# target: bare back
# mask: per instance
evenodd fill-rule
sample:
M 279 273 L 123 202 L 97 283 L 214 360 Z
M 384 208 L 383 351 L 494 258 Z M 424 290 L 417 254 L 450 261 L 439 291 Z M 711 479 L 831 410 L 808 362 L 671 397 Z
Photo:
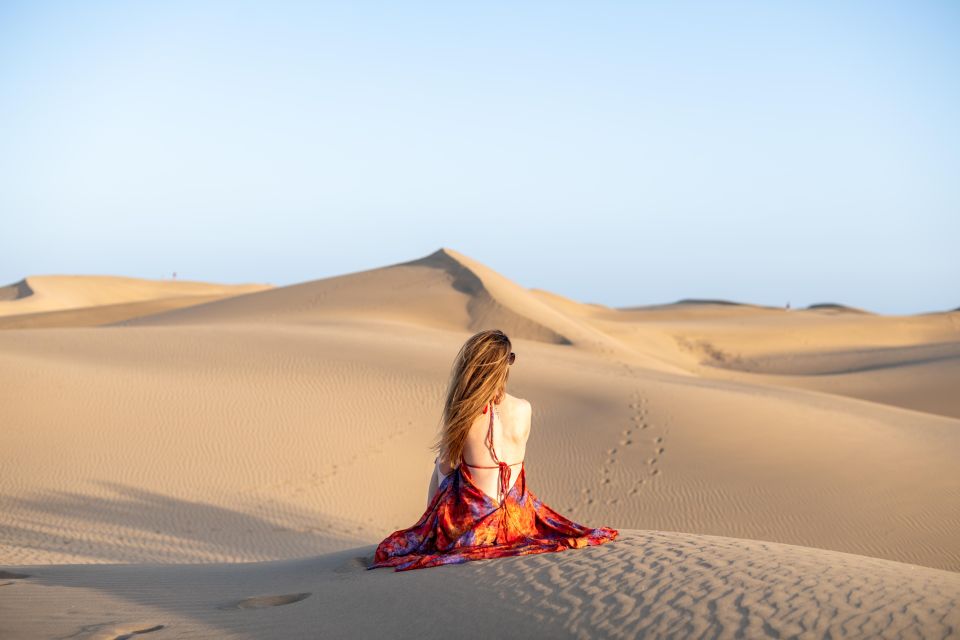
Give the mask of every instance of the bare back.
M 504 400 L 496 407 L 493 431 L 493 448 L 499 460 L 511 465 L 511 475 L 509 491 L 519 476 L 520 464 L 525 458 L 526 443 L 529 436 L 531 416 L 530 403 L 524 399 L 504 394 Z M 463 458 L 469 465 L 490 466 L 494 468 L 470 468 L 470 474 L 477 486 L 489 496 L 496 496 L 498 492 L 499 472 L 496 461 L 491 455 L 485 441 L 490 422 L 490 414 L 481 414 L 475 418 L 464 444 Z

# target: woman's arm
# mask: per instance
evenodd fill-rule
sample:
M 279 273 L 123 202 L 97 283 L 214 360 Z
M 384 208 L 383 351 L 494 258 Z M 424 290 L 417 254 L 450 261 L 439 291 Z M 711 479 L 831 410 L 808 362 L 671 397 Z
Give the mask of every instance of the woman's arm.
M 428 489 L 427 500 L 427 507 L 429 504 L 439 487 L 438 466 L 441 473 L 446 476 L 453 472 L 453 467 L 449 466 L 446 461 L 438 462 L 440 458 L 438 455 L 434 462 L 435 463 Z
M 438 489 L 438 480 L 437 476 L 436 465 L 435 465 L 431 473 L 431 478 L 428 489 L 427 500 L 427 505 L 428 507 Z

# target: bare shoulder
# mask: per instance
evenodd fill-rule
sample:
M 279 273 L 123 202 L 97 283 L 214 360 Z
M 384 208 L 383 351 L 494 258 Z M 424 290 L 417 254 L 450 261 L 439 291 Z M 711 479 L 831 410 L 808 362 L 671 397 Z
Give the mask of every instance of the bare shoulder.
M 526 436 L 529 432 L 531 423 L 532 409 L 531 403 L 525 399 L 505 394 L 505 403 L 512 419 L 511 421 L 521 436 Z
M 514 398 L 516 409 L 519 414 L 529 416 L 532 412 L 532 406 L 530 402 L 526 399 L 520 398 Z
M 513 396 L 509 394 L 505 394 L 505 399 L 510 410 L 520 414 L 524 413 L 528 413 L 532 411 L 531 403 L 526 399 Z

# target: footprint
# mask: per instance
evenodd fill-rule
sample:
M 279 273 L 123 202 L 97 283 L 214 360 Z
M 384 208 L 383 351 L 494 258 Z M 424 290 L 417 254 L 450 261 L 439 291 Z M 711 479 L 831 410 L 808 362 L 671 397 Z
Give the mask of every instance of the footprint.
M 120 635 L 116 636 L 114 640 L 128 640 L 134 636 L 134 635 L 147 633 L 155 631 L 162 629 L 165 625 L 159 624 L 151 627 L 133 630 Z
M 334 569 L 334 573 L 342 574 L 345 573 L 359 572 L 365 570 L 374 560 L 372 554 L 370 557 L 362 556 L 356 556 L 348 560 L 343 564 Z
M 116 627 L 116 621 L 109 621 L 106 622 L 90 624 L 81 626 L 76 632 L 68 636 L 61 636 L 64 640 L 81 637 L 84 638 L 88 638 L 92 637 L 93 632 L 109 627 Z M 98 637 L 102 637 L 101 633 Z
M 30 577 L 30 574 L 26 574 L 18 573 L 2 570 L 0 570 L 0 579 L 22 579 Z
M 651 475 L 655 475 L 659 474 L 660 470 L 655 468 L 651 473 Z
M 256 596 L 244 599 L 227 605 L 223 605 L 217 608 L 224 609 L 252 609 L 279 606 L 285 605 L 301 601 L 310 596 L 311 592 L 304 593 Z

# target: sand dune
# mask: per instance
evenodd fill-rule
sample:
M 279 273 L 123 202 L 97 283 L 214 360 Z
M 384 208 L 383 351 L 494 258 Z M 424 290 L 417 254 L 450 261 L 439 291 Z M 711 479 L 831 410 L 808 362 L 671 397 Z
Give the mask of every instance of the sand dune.
M 118 322 L 117 326 L 141 326 L 228 323 L 262 323 L 311 324 L 327 322 L 355 322 L 399 323 L 436 329 L 473 332 L 489 326 L 499 327 L 511 336 L 554 344 L 572 345 L 583 351 L 595 353 L 616 353 L 624 346 L 608 335 L 570 314 L 562 312 L 543 302 L 539 297 L 485 266 L 449 248 L 442 248 L 425 257 L 384 267 L 277 288 L 250 296 Z M 681 371 L 642 352 L 630 352 L 635 362 L 670 370 Z
M 373 553 L 371 545 L 311 558 L 256 563 L 205 565 L 28 566 L 0 581 L 0 634 L 4 637 L 154 637 L 347 637 L 488 638 L 491 634 L 537 638 L 738 637 L 948 637 L 960 626 L 960 574 L 855 555 L 766 542 L 672 532 L 624 530 L 619 540 L 604 545 L 558 553 L 480 561 L 407 572 L 365 568 Z
M 960 417 L 960 395 L 951 392 L 960 380 L 960 313 L 945 312 L 900 316 L 885 316 L 863 313 L 841 313 L 834 310 L 788 310 L 750 305 L 688 302 L 627 310 L 591 308 L 586 312 L 592 325 L 632 349 L 657 353 L 661 360 L 668 361 L 699 377 L 738 380 L 743 382 L 809 389 L 869 400 L 952 417 Z
M 169 310 L 198 305 L 241 294 L 225 293 L 209 295 L 195 295 L 168 297 L 126 303 L 106 304 L 55 311 L 46 311 L 34 313 L 18 313 L 0 317 L 0 329 L 30 329 L 60 327 L 75 327 L 100 326 L 142 316 L 147 316 Z
M 347 628 L 376 634 L 391 618 L 350 613 L 424 610 L 430 600 L 417 589 L 364 610 L 360 594 L 384 594 L 396 576 L 360 571 L 356 558 L 393 530 L 414 523 L 424 509 L 442 398 L 453 357 L 467 336 L 484 327 L 500 327 L 512 337 L 517 355 L 508 392 L 529 399 L 535 411 L 526 462 L 529 485 L 545 502 L 578 521 L 632 532 L 620 546 L 411 572 L 454 603 L 478 597 L 520 627 L 572 636 L 692 632 L 756 635 L 830 629 L 831 635 L 892 635 L 913 625 L 934 636 L 956 616 L 960 515 L 960 406 L 957 399 L 960 313 L 896 316 L 696 301 L 629 309 L 582 303 L 545 291 L 525 288 L 450 248 L 415 260 L 326 279 L 242 293 L 198 289 L 129 299 L 88 294 L 80 308 L 15 315 L 34 327 L 0 330 L 0 567 L 35 577 L 0 581 L 0 631 L 114 636 L 162 624 L 167 634 L 230 636 L 261 625 L 290 624 L 290 635 Z M 52 598 L 68 585 L 76 614 L 52 613 Z M 492 584 L 457 587 L 456 575 L 483 576 Z M 207 585 L 192 595 L 168 591 L 180 581 Z M 523 616 L 516 605 L 534 601 L 546 618 Z M 78 567 L 112 562 L 159 563 L 178 566 Z M 416 615 L 406 614 L 403 629 L 421 632 Z M 256 597 L 238 610 L 217 606 Z M 505 588 L 518 594 L 516 602 L 500 598 Z M 10 608 L 18 597 L 32 606 Z M 304 592 L 313 595 L 274 607 Z
M 88 326 L 139 315 L 155 313 L 159 310 L 188 305 L 270 288 L 262 284 L 224 285 L 182 280 L 152 280 L 113 276 L 42 275 L 28 277 L 0 289 L 0 328 L 28 328 L 54 326 Z M 53 312 L 62 312 L 56 315 L 42 315 Z M 65 310 L 73 312 L 66 315 Z

